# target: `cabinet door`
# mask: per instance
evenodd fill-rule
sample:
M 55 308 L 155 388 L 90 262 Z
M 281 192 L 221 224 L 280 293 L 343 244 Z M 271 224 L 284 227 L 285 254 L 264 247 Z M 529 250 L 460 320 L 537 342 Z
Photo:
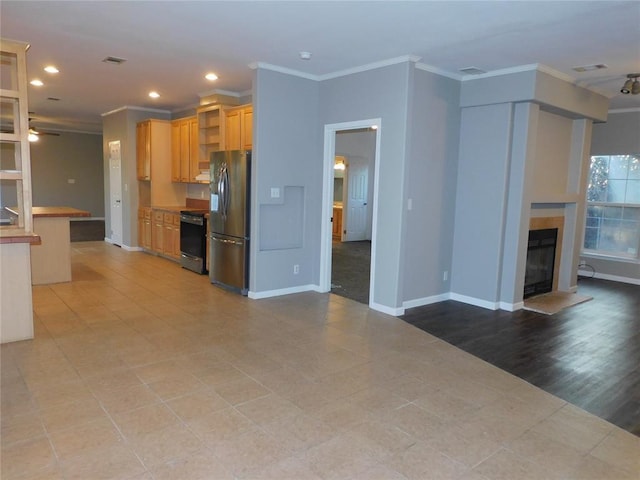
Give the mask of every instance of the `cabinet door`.
M 151 180 L 151 169 L 150 164 L 151 160 L 150 143 L 150 124 L 147 120 L 143 122 L 139 122 L 136 126 L 136 155 L 137 177 L 140 180 Z
M 190 178 L 189 170 L 190 166 L 190 129 L 188 120 L 182 120 L 180 123 L 180 182 L 189 182 Z
M 225 150 L 241 150 L 241 111 L 237 109 L 226 111 L 225 118 Z
M 150 250 L 152 247 L 152 227 L 150 218 L 145 218 L 143 224 L 143 242 L 142 244 L 143 248 Z
M 162 253 L 164 248 L 163 231 L 164 229 L 163 212 L 154 210 L 152 213 L 152 249 L 158 253 Z
M 243 109 L 241 113 L 241 135 L 242 149 L 247 150 L 252 150 L 252 128 L 253 124 L 252 111 L 252 106 Z
M 181 134 L 180 121 L 173 121 L 171 127 L 171 178 L 172 182 L 180 182 L 181 168 Z
M 189 164 L 189 182 L 196 182 L 195 177 L 200 173 L 199 164 L 200 160 L 199 155 L 199 138 L 198 121 L 197 117 L 189 119 L 189 141 L 190 145 Z

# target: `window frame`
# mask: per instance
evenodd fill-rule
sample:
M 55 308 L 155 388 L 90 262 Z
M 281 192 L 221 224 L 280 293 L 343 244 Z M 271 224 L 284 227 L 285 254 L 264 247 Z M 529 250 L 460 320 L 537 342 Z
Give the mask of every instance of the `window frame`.
M 616 202 L 611 202 L 599 200 L 589 201 L 589 187 L 588 185 L 585 194 L 585 219 L 581 254 L 583 255 L 622 261 L 640 263 L 640 213 L 638 215 L 638 220 L 636 226 L 638 234 L 638 239 L 635 249 L 635 253 L 627 253 L 620 251 L 616 251 L 586 248 L 587 234 L 589 228 L 595 228 L 589 226 L 589 214 L 589 207 L 616 208 L 622 208 L 620 219 L 624 218 L 624 209 L 637 209 L 638 213 L 640 210 L 640 203 Z M 594 164 L 596 158 L 607 157 L 607 175 L 606 182 L 610 180 L 608 177 L 610 165 L 612 157 L 620 157 L 624 156 L 635 157 L 640 161 L 640 154 L 632 153 L 622 153 L 620 154 L 611 154 L 591 155 L 589 167 L 589 181 L 591 180 L 592 174 L 591 169 Z M 639 179 L 631 178 L 627 171 L 625 190 L 625 197 L 627 190 L 629 181 L 636 181 Z M 596 227 L 598 232 L 598 243 L 600 240 L 601 224 Z M 607 217 L 602 216 L 599 220 L 603 220 Z M 610 192 L 605 192 L 608 197 Z M 620 180 L 618 177 L 613 179 Z

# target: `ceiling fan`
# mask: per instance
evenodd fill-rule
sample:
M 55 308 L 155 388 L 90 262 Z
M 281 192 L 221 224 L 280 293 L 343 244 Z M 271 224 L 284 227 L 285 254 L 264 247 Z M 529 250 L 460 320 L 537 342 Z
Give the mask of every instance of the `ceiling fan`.
M 60 133 L 54 132 L 44 131 L 39 128 L 35 127 L 32 122 L 35 118 L 31 116 L 28 118 L 29 128 L 29 141 L 37 141 L 37 137 L 45 135 L 56 136 L 60 136 Z M 29 112 L 30 116 L 35 112 Z

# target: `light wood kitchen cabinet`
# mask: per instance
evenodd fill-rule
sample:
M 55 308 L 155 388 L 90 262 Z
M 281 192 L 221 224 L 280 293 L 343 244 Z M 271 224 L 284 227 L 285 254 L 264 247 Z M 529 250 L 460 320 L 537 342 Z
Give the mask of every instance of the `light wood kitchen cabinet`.
M 164 249 L 164 242 L 163 238 L 164 228 L 164 216 L 163 211 L 153 210 L 152 215 L 152 250 L 158 253 L 163 253 Z
M 210 154 L 215 151 L 224 150 L 224 119 L 223 106 L 219 104 L 202 106 L 197 109 L 198 139 L 199 146 L 198 157 L 198 161 L 208 164 L 210 160 Z
M 250 150 L 252 147 L 252 127 L 253 123 L 252 112 L 252 105 L 246 105 L 239 107 L 231 108 L 225 111 L 225 150 Z
M 339 207 L 333 207 L 332 235 L 333 240 L 341 241 L 342 235 L 342 217 L 343 209 Z
M 145 249 L 151 249 L 152 243 L 151 239 L 152 237 L 151 214 L 151 209 L 147 207 L 142 207 L 138 209 L 138 245 Z
M 163 212 L 163 248 L 162 253 L 166 256 L 176 259 L 180 259 L 180 215 L 176 213 Z
M 199 174 L 198 162 L 199 164 L 198 122 L 197 117 L 190 117 L 188 118 L 174 120 L 171 125 L 171 150 L 172 158 L 171 179 L 173 182 L 196 183 L 195 177 Z
M 151 152 L 150 121 L 138 122 L 136 128 L 136 156 L 137 176 L 138 180 L 151 180 Z
M 165 170 L 169 168 L 170 160 L 171 122 L 162 120 L 151 119 L 136 123 L 136 154 L 137 176 L 138 180 L 152 180 L 152 175 L 159 174 L 157 180 L 161 180 Z

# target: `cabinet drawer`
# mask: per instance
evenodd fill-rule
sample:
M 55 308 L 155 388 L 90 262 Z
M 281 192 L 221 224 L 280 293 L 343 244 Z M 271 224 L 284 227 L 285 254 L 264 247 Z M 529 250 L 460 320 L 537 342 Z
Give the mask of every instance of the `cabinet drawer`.
M 174 214 L 170 213 L 164 213 L 163 218 L 163 222 L 167 224 L 173 224 L 173 220 Z
M 153 220 L 156 222 L 163 222 L 163 218 L 164 214 L 162 211 L 153 211 Z
M 178 227 L 180 226 L 180 215 L 178 214 L 174 214 L 173 217 L 173 224 Z

